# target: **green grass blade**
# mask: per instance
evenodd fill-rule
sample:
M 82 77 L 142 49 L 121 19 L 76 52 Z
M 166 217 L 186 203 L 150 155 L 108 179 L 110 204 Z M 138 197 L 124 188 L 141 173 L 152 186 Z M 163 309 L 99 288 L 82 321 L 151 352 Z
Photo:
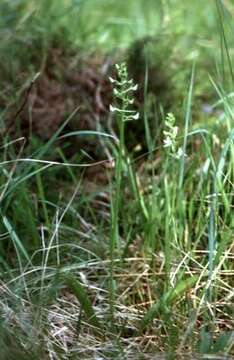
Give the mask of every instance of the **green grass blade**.
M 27 251 L 23 245 L 22 241 L 20 240 L 11 223 L 8 218 L 4 215 L 2 217 L 3 223 L 8 231 L 11 238 L 13 242 L 15 248 L 17 252 L 19 251 L 25 258 L 29 263 L 31 262 Z
M 67 274 L 63 275 L 63 280 L 66 285 L 73 293 L 76 297 L 80 303 L 84 312 L 87 317 L 88 320 L 91 325 L 100 330 L 102 329 L 102 327 L 96 315 L 89 297 L 84 287 L 78 280 L 76 277 L 70 274 Z
M 197 282 L 199 278 L 199 275 L 195 276 L 190 277 L 192 278 L 186 279 L 179 280 L 175 288 L 171 289 L 163 295 L 163 297 L 156 302 L 146 313 L 143 318 L 140 322 L 139 327 L 139 331 L 140 333 L 146 329 L 146 327 L 150 325 L 154 319 L 159 313 L 164 311 L 167 307 L 172 305 L 178 298 L 183 296 L 187 291 L 194 287 Z
M 185 161 L 186 153 L 187 141 L 189 126 L 190 121 L 191 117 L 192 102 L 193 90 L 194 85 L 195 69 L 195 62 L 192 68 L 190 83 L 187 101 L 187 105 L 186 109 L 185 120 L 184 139 L 183 144 L 183 154 L 181 158 L 180 171 L 179 184 L 179 188 L 182 188 L 183 183 L 184 179 L 184 175 Z

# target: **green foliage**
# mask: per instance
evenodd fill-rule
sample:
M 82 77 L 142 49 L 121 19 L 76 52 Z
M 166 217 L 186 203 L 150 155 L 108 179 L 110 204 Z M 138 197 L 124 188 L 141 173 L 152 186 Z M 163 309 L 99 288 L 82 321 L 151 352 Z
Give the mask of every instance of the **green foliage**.
M 86 291 L 82 285 L 73 275 L 69 274 L 65 274 L 62 278 L 63 281 L 74 294 L 77 298 L 81 305 L 83 310 L 84 310 L 86 316 L 87 316 L 88 320 L 91 324 L 93 326 L 98 330 L 99 328 L 99 331 L 102 330 L 102 327 L 98 320 L 94 310 L 92 306 L 92 304 Z
M 175 287 L 166 292 L 157 303 L 153 304 L 151 308 L 147 311 L 140 323 L 139 328 L 140 333 L 146 329 L 153 321 L 156 316 L 161 312 L 162 313 L 166 312 L 164 313 L 173 312 L 168 309 L 172 307 L 173 303 L 177 300 L 182 298 L 186 292 L 196 285 L 197 282 L 199 278 L 198 276 L 195 276 L 188 279 L 183 279 L 179 280 Z
M 44 66 L 51 48 L 60 47 L 73 54 L 82 48 L 82 56 L 98 49 L 104 53 L 111 49 L 131 47 L 125 52 L 128 62 L 116 66 L 116 78 L 112 78 L 114 101 L 110 108 L 110 116 L 118 129 L 118 135 L 106 133 L 103 129 L 65 132 L 70 120 L 80 111 L 78 107 L 46 143 L 33 138 L 26 148 L 24 138 L 10 140 L 5 134 L 1 138 L 0 169 L 0 264 L 1 268 L 0 307 L 0 358 L 34 359 L 55 358 L 89 358 L 100 357 L 131 358 L 133 349 L 155 353 L 161 351 L 209 354 L 223 353 L 227 356 L 232 353 L 233 334 L 229 331 L 232 323 L 233 271 L 233 185 L 234 181 L 233 114 L 232 15 L 233 8 L 230 1 L 205 2 L 201 0 L 195 2 L 142 0 L 119 1 L 93 0 L 12 1 L 2 0 L 0 6 L 1 58 L 2 97 L 7 97 L 4 86 L 11 85 L 9 104 L 12 97 L 18 99 L 21 81 L 18 77 L 23 69 L 33 73 Z M 108 159 L 98 164 L 83 148 L 83 155 L 71 159 L 66 157 L 63 140 L 89 136 L 100 140 Z M 147 152 L 137 157 L 136 152 L 127 150 L 126 144 L 138 130 L 142 138 L 140 147 L 146 138 Z M 96 174 L 105 180 L 95 184 Z M 139 78 L 139 88 L 134 84 Z M 89 169 L 96 169 L 90 176 Z

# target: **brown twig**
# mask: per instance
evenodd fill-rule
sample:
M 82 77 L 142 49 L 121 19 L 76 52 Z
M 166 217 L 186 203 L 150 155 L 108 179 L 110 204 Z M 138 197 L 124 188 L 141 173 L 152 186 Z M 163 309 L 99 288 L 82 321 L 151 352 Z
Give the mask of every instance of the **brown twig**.
M 19 115 L 23 110 L 28 100 L 28 98 L 33 87 L 36 81 L 40 75 L 40 72 L 38 72 L 38 74 L 37 72 L 32 80 L 31 80 L 27 90 L 24 98 L 19 108 L 13 116 L 5 131 L 6 134 L 10 129 L 14 122 L 17 118 Z

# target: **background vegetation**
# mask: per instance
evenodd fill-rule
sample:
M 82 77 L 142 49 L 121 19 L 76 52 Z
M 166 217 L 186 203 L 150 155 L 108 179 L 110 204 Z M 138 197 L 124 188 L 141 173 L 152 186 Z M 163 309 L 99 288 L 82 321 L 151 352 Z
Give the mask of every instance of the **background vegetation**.
M 231 359 L 233 355 L 233 183 L 234 179 L 233 80 L 233 1 L 129 0 L 50 0 L 2 0 L 0 4 L 0 77 L 1 161 L 0 184 L 0 265 L 1 269 L 0 302 L 0 359 L 86 359 L 177 358 L 216 358 Z M 115 64 L 125 61 L 127 67 L 116 68 Z

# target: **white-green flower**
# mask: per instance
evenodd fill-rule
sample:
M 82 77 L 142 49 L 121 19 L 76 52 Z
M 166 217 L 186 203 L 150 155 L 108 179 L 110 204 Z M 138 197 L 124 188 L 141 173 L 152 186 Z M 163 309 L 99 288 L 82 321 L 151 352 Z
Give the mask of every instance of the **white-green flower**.
M 110 82 L 114 85 L 113 93 L 119 105 L 116 106 L 110 105 L 110 110 L 112 113 L 116 113 L 120 114 L 123 122 L 135 120 L 139 119 L 139 113 L 134 110 L 129 110 L 129 105 L 132 105 L 134 102 L 134 98 L 130 95 L 138 89 L 138 85 L 133 83 L 133 79 L 128 79 L 127 65 L 124 63 L 120 64 L 116 64 L 118 78 L 116 79 L 109 77 Z
M 164 145 L 163 146 L 169 150 L 167 151 L 170 151 L 172 155 L 178 157 L 182 156 L 181 153 L 182 148 L 178 150 L 178 153 L 176 153 L 177 137 L 179 129 L 178 126 L 175 126 L 175 121 L 176 121 L 174 116 L 172 113 L 168 113 L 165 120 L 165 125 L 166 129 L 163 132 L 163 133 L 165 137 L 163 141 Z
M 166 148 L 167 147 L 171 147 L 173 144 L 171 137 L 167 136 L 163 141 L 164 145 L 162 145 Z

